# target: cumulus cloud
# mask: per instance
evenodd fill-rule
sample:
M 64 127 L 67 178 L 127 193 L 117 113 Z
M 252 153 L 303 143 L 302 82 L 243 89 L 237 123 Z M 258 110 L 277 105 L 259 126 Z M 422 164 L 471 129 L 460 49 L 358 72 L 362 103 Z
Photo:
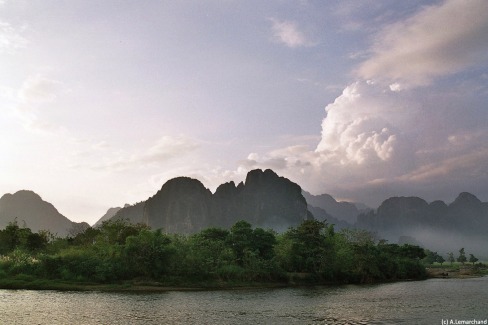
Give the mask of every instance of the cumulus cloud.
M 325 107 L 321 136 L 315 148 L 297 145 L 259 154 L 253 153 L 240 162 L 236 171 L 218 171 L 223 177 L 236 179 L 252 168 L 272 168 L 282 175 L 288 177 L 314 193 L 330 193 L 339 198 L 348 198 L 375 205 L 392 195 L 418 195 L 430 199 L 453 197 L 462 191 L 488 193 L 488 152 L 485 148 L 488 141 L 486 126 L 486 88 L 481 80 L 486 79 L 486 75 L 478 76 L 479 80 L 465 80 L 461 83 L 446 82 L 435 85 L 436 78 L 455 74 L 474 67 L 485 67 L 488 60 L 488 2 L 482 0 L 464 1 L 448 0 L 434 6 L 424 7 L 411 17 L 385 27 L 377 34 L 369 56 L 358 68 L 358 81 L 350 83 L 336 99 Z M 273 20 L 276 40 L 291 46 L 300 46 L 300 37 L 285 38 L 297 30 L 296 25 Z
M 293 48 L 304 46 L 309 46 L 313 44 L 299 28 L 295 22 L 287 21 L 283 21 L 273 18 L 268 19 L 272 22 L 272 29 L 274 40 L 287 46 Z
M 334 102 L 326 107 L 327 116 L 322 123 L 322 138 L 316 149 L 325 162 L 343 165 L 360 164 L 369 164 L 394 160 L 395 156 L 401 154 L 397 151 L 402 147 L 403 135 L 401 129 L 403 124 L 408 123 L 408 118 L 404 112 L 408 109 L 408 116 L 415 110 L 413 106 L 406 107 L 401 102 L 401 98 L 394 93 L 379 86 L 362 82 L 356 82 L 345 88 L 342 94 Z
M 426 7 L 415 15 L 405 20 L 387 26 L 379 33 L 371 50 L 372 56 L 361 64 L 358 70 L 358 76 L 367 79 L 383 79 L 396 84 L 395 89 L 402 83 L 411 86 L 416 86 L 428 84 L 436 77 L 451 74 L 476 64 L 486 64 L 488 60 L 488 2 L 483 0 L 460 1 L 454 0 L 449 0 L 438 5 Z
M 236 172 L 225 171 L 225 177 L 235 179 L 254 168 L 270 168 L 300 184 L 305 189 L 314 193 L 328 193 L 340 198 L 362 201 L 373 206 L 392 195 L 418 195 L 430 199 L 444 198 L 432 195 L 454 196 L 463 191 L 487 191 L 488 173 L 488 151 L 484 149 L 488 140 L 488 132 L 482 119 L 474 123 L 470 116 L 476 115 L 480 104 L 472 103 L 467 109 L 465 97 L 453 95 L 442 102 L 435 100 L 427 100 L 425 94 L 417 90 L 393 91 L 387 84 L 359 81 L 347 86 L 341 95 L 325 108 L 326 116 L 322 122 L 322 136 L 315 149 L 302 145 L 291 146 L 274 150 L 260 155 L 253 153 L 240 162 Z

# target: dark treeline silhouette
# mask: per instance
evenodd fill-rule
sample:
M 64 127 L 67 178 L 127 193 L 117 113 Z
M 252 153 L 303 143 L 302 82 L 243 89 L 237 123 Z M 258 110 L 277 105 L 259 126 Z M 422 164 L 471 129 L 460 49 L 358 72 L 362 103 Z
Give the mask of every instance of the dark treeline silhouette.
M 123 283 L 127 281 L 151 281 L 166 285 L 194 285 L 261 282 L 266 283 L 366 283 L 407 279 L 425 278 L 425 270 L 420 260 L 426 256 L 422 248 L 412 245 L 389 244 L 384 241 L 378 241 L 367 231 L 346 229 L 336 232 L 333 225 L 314 220 L 307 220 L 281 234 L 260 228 L 253 228 L 247 221 L 238 221 L 229 229 L 207 228 L 195 234 L 187 235 L 165 233 L 161 230 L 153 230 L 142 224 L 132 224 L 124 220 L 106 221 L 99 228 L 88 228 L 78 234 L 63 238 L 55 238 L 47 232 L 32 233 L 30 229 L 19 227 L 15 221 L 0 231 L 0 278 L 23 278 L 84 283 Z

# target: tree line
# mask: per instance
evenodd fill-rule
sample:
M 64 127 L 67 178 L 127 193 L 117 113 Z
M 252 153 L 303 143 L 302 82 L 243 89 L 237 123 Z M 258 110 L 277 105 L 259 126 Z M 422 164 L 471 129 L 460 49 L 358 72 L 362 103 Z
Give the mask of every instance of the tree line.
M 472 254 L 469 254 L 469 258 L 466 257 L 465 248 L 460 248 L 459 252 L 456 258 L 453 252 L 447 253 L 447 261 L 452 265 L 457 261 L 463 265 L 467 262 L 472 263 L 473 266 L 480 260 Z M 446 259 L 441 255 L 436 252 L 426 250 L 426 256 L 423 261 L 426 264 L 432 265 L 436 262 L 442 266 Z
M 17 223 L 11 223 L 0 232 L 0 277 L 28 276 L 37 279 L 57 280 L 84 283 L 122 283 L 126 281 L 152 281 L 171 285 L 267 282 L 292 283 L 367 283 L 407 279 L 417 279 L 426 277 L 425 269 L 421 261 L 426 255 L 423 248 L 407 244 L 401 245 L 378 241 L 367 231 L 346 229 L 336 232 L 333 226 L 317 220 L 308 220 L 279 234 L 270 229 L 254 228 L 246 221 L 238 221 L 230 229 L 208 228 L 192 235 L 168 234 L 159 229 L 153 230 L 142 224 L 132 224 L 125 220 L 105 221 L 99 228 L 89 228 L 65 238 L 58 238 L 47 232 L 32 233 L 29 228 L 19 227 Z

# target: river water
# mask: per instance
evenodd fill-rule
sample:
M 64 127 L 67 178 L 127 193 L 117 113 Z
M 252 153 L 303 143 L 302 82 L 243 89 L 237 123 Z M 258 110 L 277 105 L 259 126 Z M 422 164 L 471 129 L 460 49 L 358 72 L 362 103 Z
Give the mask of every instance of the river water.
M 209 291 L 142 293 L 72 292 L 16 290 L 0 290 L 0 324 L 442 324 L 442 320 L 484 320 L 488 318 L 488 277 L 467 279 L 431 279 L 424 281 L 404 282 L 374 285 L 358 285 L 265 289 Z

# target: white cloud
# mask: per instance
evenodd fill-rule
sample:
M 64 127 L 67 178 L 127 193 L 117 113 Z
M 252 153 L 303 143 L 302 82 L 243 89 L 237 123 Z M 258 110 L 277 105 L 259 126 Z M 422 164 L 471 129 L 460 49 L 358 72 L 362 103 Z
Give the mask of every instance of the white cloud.
M 179 136 L 163 136 L 151 147 L 144 153 L 140 156 L 134 158 L 135 161 L 146 164 L 157 163 L 163 162 L 173 158 L 179 157 L 193 151 L 199 147 L 196 140 L 181 135 Z
M 20 88 L 16 92 L 11 89 L 6 89 L 4 96 L 9 98 L 16 103 L 14 106 L 14 111 L 25 129 L 36 133 L 47 134 L 63 131 L 62 127 L 58 126 L 44 118 L 40 110 L 47 104 L 51 104 L 55 102 L 59 94 L 65 91 L 63 83 L 59 81 L 47 78 L 39 74 L 35 74 L 27 77 Z
M 294 48 L 304 46 L 309 46 L 313 44 L 310 41 L 302 31 L 300 31 L 296 23 L 289 21 L 283 21 L 273 18 L 268 19 L 272 22 L 272 28 L 273 36 L 276 41 L 285 45 L 289 47 Z
M 322 136 L 315 150 L 303 145 L 290 146 L 259 155 L 251 153 L 247 159 L 239 162 L 239 168 L 232 174 L 227 173 L 227 177 L 234 177 L 254 168 L 273 168 L 280 174 L 300 184 L 304 189 L 317 193 L 329 193 L 338 197 L 347 197 L 374 205 L 393 195 L 418 195 L 432 198 L 432 193 L 453 196 L 464 190 L 487 190 L 488 175 L 487 170 L 488 152 L 485 148 L 488 140 L 488 133 L 482 119 L 474 124 L 472 118 L 460 118 L 460 116 L 473 116 L 479 108 L 472 104 L 467 108 L 465 97 L 453 95 L 444 102 L 438 102 L 436 97 L 430 101 L 425 99 L 421 89 L 392 91 L 388 85 L 371 82 L 355 82 L 346 87 L 341 95 L 326 107 L 326 116 L 322 123 Z
M 4 53 L 13 54 L 18 50 L 25 47 L 27 44 L 27 40 L 23 37 L 20 34 L 17 30 L 8 23 L 0 21 L 0 53 Z
M 484 180 L 487 178 L 486 171 L 488 168 L 488 149 L 483 148 L 481 149 L 477 148 L 476 150 L 471 151 L 447 158 L 422 165 L 410 172 L 399 177 L 398 180 L 408 183 L 429 183 L 434 182 L 438 183 L 447 178 L 453 178 L 459 180 L 480 178 Z
M 389 82 L 414 86 L 429 84 L 433 78 L 458 72 L 467 67 L 477 64 L 488 64 L 488 2 L 484 0 L 474 0 L 466 1 L 448 0 L 439 5 L 426 7 L 415 15 L 408 19 L 385 27 L 377 36 L 376 41 L 371 50 L 372 54 L 370 58 L 361 64 L 358 70 L 359 76 L 366 79 L 385 79 Z
M 181 135 L 177 136 L 163 136 L 156 141 L 153 145 L 141 151 L 130 153 L 117 150 L 112 150 L 112 146 L 103 141 L 87 146 L 83 144 L 81 149 L 73 152 L 73 157 L 76 162 L 70 165 L 74 168 L 89 168 L 93 170 L 98 170 L 113 171 L 117 172 L 141 168 L 159 167 L 176 159 L 180 161 L 199 148 L 200 144 L 197 140 Z
M 27 78 L 18 92 L 18 96 L 20 100 L 24 103 L 32 104 L 33 103 L 38 103 L 53 102 L 57 98 L 57 94 L 62 90 L 62 83 L 56 80 L 49 79 L 39 74 L 35 74 L 37 75 L 32 75 Z
M 397 82 L 394 83 L 389 86 L 389 87 L 391 91 L 399 91 L 403 90 L 403 89 L 402 85 Z
M 0 86 L 0 97 L 4 98 L 8 100 L 15 100 L 16 98 L 15 91 L 13 88 Z
M 395 93 L 372 84 L 357 82 L 345 88 L 342 95 L 337 98 L 334 103 L 330 104 L 326 107 L 327 116 L 322 122 L 322 138 L 315 151 L 322 156 L 322 160 L 341 165 L 360 164 L 370 164 L 393 160 L 396 150 L 400 149 L 403 134 L 399 131 L 404 124 L 409 122 L 400 118 L 407 118 L 401 111 L 405 111 L 406 107 L 396 102 Z M 410 115 L 414 109 L 409 107 Z

